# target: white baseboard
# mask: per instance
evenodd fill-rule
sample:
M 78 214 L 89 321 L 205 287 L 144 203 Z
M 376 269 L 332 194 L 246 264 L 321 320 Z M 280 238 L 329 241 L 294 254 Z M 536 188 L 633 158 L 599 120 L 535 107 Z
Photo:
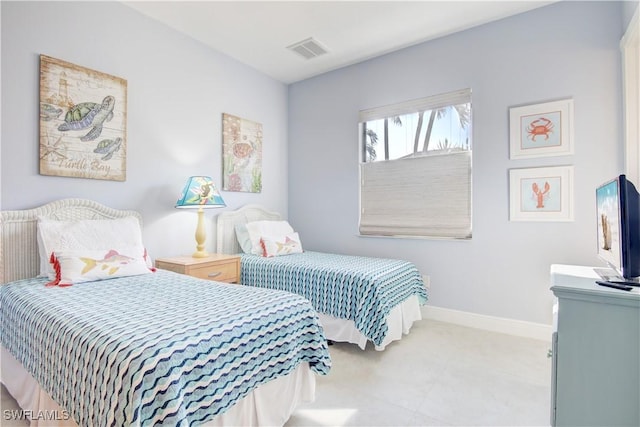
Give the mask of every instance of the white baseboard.
M 423 318 L 455 324 L 480 329 L 540 340 L 551 342 L 552 330 L 552 325 L 549 325 L 484 315 L 438 307 L 425 305 L 422 309 Z

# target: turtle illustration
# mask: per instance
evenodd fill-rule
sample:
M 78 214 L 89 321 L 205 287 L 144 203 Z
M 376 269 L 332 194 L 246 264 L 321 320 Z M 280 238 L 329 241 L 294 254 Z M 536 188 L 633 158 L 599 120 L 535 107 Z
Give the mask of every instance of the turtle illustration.
M 104 98 L 101 104 L 90 102 L 85 102 L 77 104 L 70 108 L 66 114 L 65 118 L 65 122 L 58 127 L 58 131 L 76 130 L 80 130 L 92 127 L 92 129 L 85 135 L 81 137 L 81 141 L 91 141 L 95 139 L 101 134 L 103 122 L 113 119 L 113 110 L 115 103 L 115 98 L 109 95 Z
M 99 142 L 93 152 L 100 154 L 105 154 L 100 158 L 103 160 L 107 160 L 111 159 L 114 153 L 119 150 L 122 142 L 122 139 L 118 137 L 114 140 L 109 139 L 105 139 Z
M 62 113 L 62 109 L 56 108 L 55 106 L 45 103 L 40 103 L 40 115 L 41 119 L 45 121 L 49 121 L 58 117 Z
M 252 153 L 253 149 L 252 145 L 248 143 L 244 142 L 238 142 L 240 143 L 235 143 L 233 146 L 233 153 L 235 157 L 240 158 L 246 158 Z

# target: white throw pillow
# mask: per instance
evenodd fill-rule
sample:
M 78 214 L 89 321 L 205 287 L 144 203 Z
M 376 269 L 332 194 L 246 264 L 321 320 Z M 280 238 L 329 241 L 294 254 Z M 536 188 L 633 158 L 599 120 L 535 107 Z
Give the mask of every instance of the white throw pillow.
M 38 247 L 40 258 L 40 277 L 47 277 L 53 281 L 55 273 L 49 261 L 53 252 L 66 251 L 99 250 L 106 248 L 120 250 L 124 248 L 143 247 L 142 234 L 138 219 L 132 216 L 118 219 L 98 220 L 58 221 L 42 217 L 38 219 L 37 230 Z M 151 261 L 147 255 L 146 263 L 151 266 Z
M 260 240 L 264 237 L 274 237 L 285 236 L 294 233 L 294 230 L 286 220 L 276 221 L 263 220 L 261 221 L 255 221 L 247 223 L 247 230 L 249 234 L 252 248 L 251 253 L 257 255 L 263 255 L 263 249 Z
M 246 224 L 237 224 L 235 227 L 235 231 L 237 240 L 240 247 L 243 252 L 248 254 L 252 253 L 252 246 L 251 239 L 248 232 Z

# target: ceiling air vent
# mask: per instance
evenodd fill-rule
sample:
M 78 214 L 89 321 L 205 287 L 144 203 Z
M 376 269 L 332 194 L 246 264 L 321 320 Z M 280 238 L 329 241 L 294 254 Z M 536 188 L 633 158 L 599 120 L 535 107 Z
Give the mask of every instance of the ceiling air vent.
M 328 53 L 327 49 L 318 42 L 312 38 L 309 38 L 291 45 L 286 48 L 290 49 L 306 59 L 311 59 L 316 57 Z

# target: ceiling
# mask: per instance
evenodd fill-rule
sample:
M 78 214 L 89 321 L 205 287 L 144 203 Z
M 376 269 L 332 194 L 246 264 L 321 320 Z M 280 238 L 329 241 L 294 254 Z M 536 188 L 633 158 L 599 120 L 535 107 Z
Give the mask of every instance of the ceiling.
M 555 2 L 542 0 L 490 1 L 347 1 L 210 1 L 124 1 L 123 3 L 207 45 L 284 83 L 292 83 L 399 49 L 549 4 Z M 286 48 L 311 37 L 327 50 L 326 54 L 308 60 Z

